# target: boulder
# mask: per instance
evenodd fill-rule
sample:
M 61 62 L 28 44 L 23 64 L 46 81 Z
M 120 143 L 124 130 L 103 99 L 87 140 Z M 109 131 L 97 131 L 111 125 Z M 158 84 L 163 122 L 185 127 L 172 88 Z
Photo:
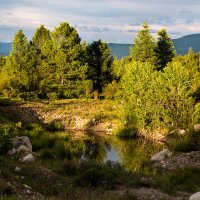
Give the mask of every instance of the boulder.
M 22 145 L 26 146 L 28 148 L 32 151 L 32 145 L 29 138 L 25 136 L 20 136 L 22 137 L 17 136 L 16 137 L 12 139 L 12 143 L 15 149 L 16 148 L 17 149 L 18 148 Z
M 24 152 L 25 153 L 30 153 L 33 151 L 24 145 L 22 145 L 18 147 L 17 152 L 20 153 Z
M 165 149 L 163 150 L 151 157 L 151 162 L 159 162 L 165 159 L 166 157 L 170 157 L 172 154 L 173 153 L 168 150 L 170 149 Z
M 12 156 L 17 152 L 15 148 L 13 148 L 7 152 L 7 156 Z
M 200 192 L 198 192 L 190 196 L 189 200 L 200 200 Z
M 183 129 L 178 129 L 178 133 L 179 135 L 183 135 L 187 132 Z
M 16 173 L 20 172 L 21 169 L 18 167 L 16 167 L 15 170 L 15 172 L 18 172 Z
M 35 161 L 35 157 L 31 154 L 26 155 L 28 156 L 23 157 L 22 162 L 31 162 Z
M 196 124 L 194 125 L 194 129 L 197 133 L 197 131 L 200 131 L 200 124 Z
M 13 145 L 16 149 L 23 144 L 22 139 L 21 141 L 20 137 L 16 136 L 16 137 L 12 139 L 12 143 Z

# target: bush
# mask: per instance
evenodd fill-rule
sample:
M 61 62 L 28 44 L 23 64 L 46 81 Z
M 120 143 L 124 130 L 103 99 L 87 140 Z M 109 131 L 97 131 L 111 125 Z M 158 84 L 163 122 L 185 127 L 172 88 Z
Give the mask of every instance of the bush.
M 17 134 L 17 129 L 13 125 L 7 124 L 3 124 L 5 125 L 0 125 L 0 155 L 5 155 L 8 151 L 9 150 L 12 148 L 11 138 L 16 134 Z
M 42 149 L 40 152 L 40 157 L 44 159 L 54 158 L 52 157 L 54 157 L 54 153 L 51 149 L 45 148 L 46 149 Z
M 54 155 L 58 158 L 65 158 L 70 159 L 72 158 L 72 154 L 70 150 L 71 149 L 67 149 L 66 150 L 65 145 L 63 141 L 58 141 L 53 148 Z
M 125 128 L 121 128 L 116 131 L 116 135 L 122 138 L 132 138 L 136 139 L 138 137 L 138 133 L 137 129 L 133 127 L 131 128 L 123 127 Z
M 57 120 L 53 120 L 55 121 L 52 121 L 49 127 L 50 130 L 55 130 L 53 131 L 60 130 L 64 130 L 64 126 L 61 121 Z
M 58 94 L 54 92 L 50 92 L 52 93 L 48 93 L 47 96 L 49 100 L 57 100 L 58 98 Z
M 79 174 L 76 180 L 76 183 L 80 186 L 87 186 L 91 187 L 104 186 L 110 188 L 114 187 L 114 183 L 115 183 L 122 172 L 123 171 L 121 167 L 118 163 L 111 162 L 105 163 L 107 164 L 101 163 L 103 164 L 95 163 L 94 161 L 86 162 L 86 161 L 81 163 L 78 169 L 78 174 Z
M 192 131 L 188 131 L 190 132 L 185 133 L 185 135 L 181 137 L 180 136 L 178 137 L 174 140 L 172 140 L 171 144 L 172 148 L 176 151 L 184 152 L 188 152 L 193 151 L 200 150 L 200 136 L 198 132 Z
M 171 193 L 178 191 L 186 191 L 192 193 L 190 192 L 195 192 L 199 191 L 200 179 L 200 169 L 198 168 L 185 168 L 187 169 L 177 170 L 177 171 L 166 174 L 163 176 L 158 176 L 155 185 L 160 188 L 166 192 Z
M 120 84 L 114 81 L 113 82 L 107 85 L 104 89 L 102 95 L 105 99 L 109 99 L 112 100 L 117 99 L 121 99 L 122 97 L 121 89 L 120 88 Z

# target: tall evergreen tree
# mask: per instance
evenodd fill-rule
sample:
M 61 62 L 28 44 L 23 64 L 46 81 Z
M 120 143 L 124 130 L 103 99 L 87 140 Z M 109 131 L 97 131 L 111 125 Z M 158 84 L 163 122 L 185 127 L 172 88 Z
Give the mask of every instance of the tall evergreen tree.
M 37 29 L 34 35 L 32 40 L 33 44 L 41 50 L 43 50 L 43 47 L 44 49 L 46 45 L 51 39 L 51 34 L 49 30 L 44 27 L 44 25 L 42 25 L 38 28 Z
M 161 29 L 163 30 L 158 31 L 158 40 L 155 48 L 154 49 L 155 54 L 156 58 L 155 63 L 157 70 L 163 70 L 165 66 L 166 68 L 167 63 L 171 62 L 174 56 L 175 56 L 175 52 L 174 48 L 173 43 L 170 37 L 167 33 L 165 29 Z
M 89 68 L 88 72 L 88 76 L 90 80 L 91 79 L 93 83 L 93 89 L 101 93 L 103 89 L 108 83 L 112 82 L 112 68 L 114 59 L 113 58 L 107 44 L 102 42 L 101 40 L 97 40 L 99 41 L 95 41 L 89 45 L 88 46 L 87 50 L 88 58 L 87 60 Z
M 131 55 L 131 59 L 138 61 L 145 62 L 149 61 L 148 62 L 152 63 L 154 62 L 155 54 L 154 56 L 155 41 L 153 37 L 151 36 L 149 26 L 147 22 L 144 22 L 143 27 L 143 29 L 138 32 L 137 36 L 134 40 L 134 46 L 131 50 L 130 55 Z
M 41 93 L 40 92 L 41 97 L 46 98 L 48 94 L 48 93 L 55 92 L 55 90 L 58 90 L 54 87 L 56 80 L 56 75 L 55 77 L 56 71 L 55 56 L 56 50 L 53 43 L 51 35 L 51 32 L 42 25 L 43 26 L 38 27 L 33 37 L 32 42 L 33 40 L 33 45 L 38 49 L 40 53 L 38 67 L 37 66 L 38 80 L 38 89 L 39 89 Z
M 55 49 L 56 77 L 58 84 L 60 84 L 60 88 L 63 88 L 64 96 L 68 97 L 72 97 L 74 96 L 70 93 L 76 93 L 77 81 L 83 80 L 85 79 L 85 75 L 87 68 L 86 64 L 83 58 L 84 52 L 84 45 L 81 44 L 81 40 L 75 28 L 71 27 L 69 24 L 65 22 L 66 23 L 62 23 L 57 27 L 52 34 Z
M 28 42 L 28 41 L 22 30 L 19 30 L 15 35 L 14 39 L 12 43 L 12 48 L 11 53 L 8 58 L 2 73 L 3 73 L 5 78 L 0 82 L 3 86 L 8 95 L 16 96 L 25 92 L 29 92 L 34 91 L 37 89 L 37 77 L 36 73 L 37 63 L 38 52 L 36 48 L 32 45 L 32 42 Z

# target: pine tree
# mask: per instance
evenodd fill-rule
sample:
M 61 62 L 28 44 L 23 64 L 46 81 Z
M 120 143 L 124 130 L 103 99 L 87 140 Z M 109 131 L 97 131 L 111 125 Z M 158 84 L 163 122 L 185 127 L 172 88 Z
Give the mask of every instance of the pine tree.
M 38 57 L 38 53 L 37 49 L 33 46 L 32 42 L 28 42 L 28 41 L 22 30 L 19 30 L 15 35 L 14 39 L 12 43 L 12 48 L 11 53 L 7 59 L 6 62 L 5 66 L 3 69 L 2 74 L 3 74 L 5 78 L 1 81 L 1 86 L 3 90 L 4 88 L 7 94 L 7 95 L 16 96 L 17 96 L 24 93 L 31 92 L 37 90 L 37 73 L 36 73 L 38 61 L 37 59 Z
M 32 39 L 33 43 L 34 46 L 39 50 L 40 54 L 38 57 L 40 57 L 40 61 L 39 61 L 37 69 L 38 79 L 38 88 L 40 91 L 40 96 L 43 98 L 47 98 L 48 94 L 49 92 L 49 94 L 56 91 L 58 89 L 54 87 L 56 80 L 56 75 L 55 77 L 56 72 L 56 68 L 55 57 L 56 50 L 53 43 L 51 35 L 51 32 L 42 25 L 43 26 L 38 27 Z
M 147 22 L 144 22 L 143 27 L 143 29 L 138 32 L 137 36 L 134 40 L 134 47 L 132 48 L 130 53 L 131 59 L 138 61 L 144 62 L 148 62 L 152 63 L 154 62 L 155 54 L 154 56 L 155 41 L 153 37 L 151 36 L 149 26 Z
M 163 30 L 158 31 L 158 40 L 155 48 L 154 49 L 155 54 L 156 58 L 155 63 L 157 70 L 163 70 L 165 66 L 166 68 L 167 63 L 171 62 L 174 56 L 175 56 L 175 52 L 174 48 L 173 43 L 170 37 L 167 33 L 165 29 L 161 29 Z
M 61 23 L 54 31 L 52 34 L 53 42 L 55 50 L 55 54 L 56 74 L 56 79 L 58 84 L 62 91 L 64 97 L 66 97 L 71 98 L 76 96 L 78 94 L 75 94 L 79 88 L 77 88 L 77 83 L 79 85 L 77 81 L 81 81 L 85 79 L 85 75 L 87 68 L 87 66 L 83 58 L 82 58 L 84 54 L 84 45 L 81 44 L 81 40 L 75 28 L 71 27 L 68 23 L 64 22 L 66 23 Z
M 103 89 L 108 83 L 112 82 L 112 70 L 113 62 L 114 60 L 108 47 L 106 43 L 104 43 L 100 40 L 96 41 L 95 41 L 89 45 L 88 46 L 87 50 L 88 58 L 87 60 L 89 68 L 88 72 L 88 76 L 90 80 L 91 79 L 93 83 L 93 89 L 101 93 Z
M 33 37 L 32 41 L 33 43 L 38 49 L 43 50 L 43 47 L 44 49 L 46 45 L 51 39 L 51 34 L 49 30 L 44 27 L 44 25 L 42 25 L 38 28 L 37 29 Z

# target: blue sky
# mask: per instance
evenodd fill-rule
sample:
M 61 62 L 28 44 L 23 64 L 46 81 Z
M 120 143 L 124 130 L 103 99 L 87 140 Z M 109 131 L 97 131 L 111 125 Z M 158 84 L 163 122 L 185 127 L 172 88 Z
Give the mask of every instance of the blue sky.
M 141 24 L 146 20 L 149 24 L 153 35 L 156 35 L 156 31 L 162 28 L 166 28 L 168 32 L 174 39 L 186 35 L 196 33 L 200 33 L 200 0 L 0 0 L 0 42 L 8 42 L 12 41 L 15 32 L 20 29 L 22 29 L 30 40 L 36 28 L 42 24 L 51 30 L 61 22 L 66 21 L 77 29 L 82 39 L 88 42 L 101 38 L 104 42 L 127 43 L 132 43 L 133 39 L 141 28 Z

